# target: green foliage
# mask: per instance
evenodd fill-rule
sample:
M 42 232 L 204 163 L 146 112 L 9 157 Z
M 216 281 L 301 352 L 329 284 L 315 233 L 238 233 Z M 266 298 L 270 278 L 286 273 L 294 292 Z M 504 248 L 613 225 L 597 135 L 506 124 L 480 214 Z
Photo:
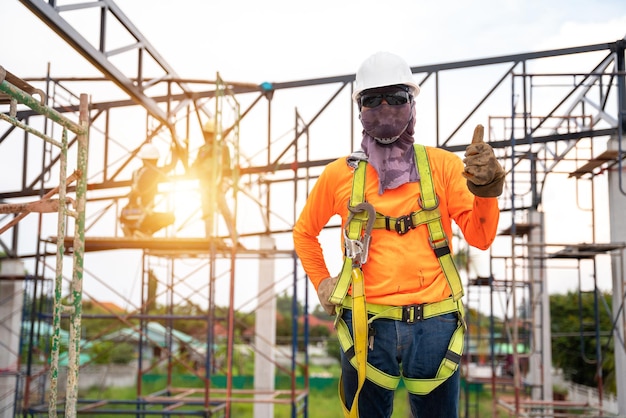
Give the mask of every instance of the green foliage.
M 292 313 L 294 308 L 294 301 L 291 295 L 287 294 L 287 291 L 282 294 L 277 296 L 276 301 L 277 312 L 283 316 L 287 316 L 292 317 Z M 296 300 L 296 309 L 298 316 L 303 315 L 304 310 L 302 304 Z
M 204 319 L 186 319 L 172 320 L 169 322 L 163 319 L 155 320 L 164 326 L 171 326 L 176 330 L 195 337 L 206 336 L 206 327 L 207 321 Z M 157 315 L 166 315 L 183 316 L 187 317 L 192 316 L 196 316 L 201 317 L 207 315 L 206 311 L 201 308 L 189 300 L 184 303 L 180 303 L 170 308 L 157 305 L 151 308 L 150 314 Z
M 277 324 L 276 328 L 277 342 L 280 344 L 290 344 L 293 340 L 293 321 L 294 301 L 292 297 L 286 293 L 277 296 Z M 327 327 L 320 324 L 315 326 L 310 326 L 308 334 L 309 339 L 309 343 L 321 341 L 327 341 L 332 334 Z M 300 302 L 296 300 L 295 305 L 299 320 L 297 328 L 298 344 L 298 350 L 304 351 L 304 327 L 301 320 L 304 314 L 304 308 Z M 332 320 L 332 317 L 325 313 L 320 306 L 317 305 L 312 316 L 325 320 Z
M 311 315 L 319 319 L 324 320 L 334 320 L 334 316 L 329 315 L 321 306 L 321 305 L 317 304 L 311 313 Z
M 290 342 L 293 334 L 292 329 L 292 321 L 291 316 L 286 317 L 281 315 L 277 316 L 276 329 L 277 342 L 280 344 L 284 344 Z
M 594 302 L 594 293 L 577 293 L 571 292 L 566 294 L 556 294 L 550 296 L 551 329 L 553 334 L 552 347 L 553 364 L 562 369 L 566 377 L 576 383 L 593 387 L 598 385 L 597 372 L 597 343 L 600 347 L 602 359 L 602 372 L 605 389 L 609 391 L 615 387 L 615 377 L 611 368 L 614 363 L 613 341 L 610 337 L 612 323 L 611 316 L 605 309 L 601 297 L 605 300 L 607 306 L 611 307 L 611 297 L 607 294 L 598 294 L 598 316 L 600 336 L 599 342 L 596 336 L 596 330 Z
M 102 336 L 128 327 L 130 325 L 124 323 L 117 318 L 107 318 L 103 316 L 113 315 L 103 307 L 91 301 L 83 301 L 83 317 L 82 321 L 83 327 L 81 338 L 88 340 L 97 339 Z M 98 316 L 99 314 L 104 317 L 89 317 L 91 315 Z M 69 322 L 66 327 L 62 327 L 65 329 L 69 329 Z
M 94 343 L 87 351 L 91 356 L 92 362 L 95 364 L 127 364 L 135 357 L 135 345 L 128 343 L 116 343 L 108 341 Z
M 326 343 L 326 352 L 329 356 L 338 360 L 339 361 L 341 361 L 341 349 L 340 344 L 338 338 L 329 338 Z
M 158 288 L 158 279 L 153 270 L 151 269 L 148 273 L 148 289 L 147 296 L 148 296 L 147 303 L 147 307 L 146 307 L 148 314 L 156 310 L 156 299 Z
M 326 326 L 321 325 L 317 325 L 309 328 L 309 338 L 311 341 L 322 340 L 326 340 L 331 334 L 329 330 Z

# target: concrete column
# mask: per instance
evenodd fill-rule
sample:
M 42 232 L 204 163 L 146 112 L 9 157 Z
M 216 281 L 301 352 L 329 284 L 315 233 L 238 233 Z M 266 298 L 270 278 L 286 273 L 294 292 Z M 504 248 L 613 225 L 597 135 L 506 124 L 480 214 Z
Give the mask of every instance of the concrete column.
M 534 209 L 529 211 L 529 222 L 532 226 L 528 239 L 529 245 L 528 249 L 529 259 L 529 275 L 531 282 L 531 310 L 533 318 L 532 338 L 533 348 L 529 360 L 529 381 L 533 387 L 531 399 L 552 402 L 553 394 L 551 337 L 550 302 L 543 261 L 545 257 L 545 247 L 541 244 L 545 242 L 544 225 L 544 215 Z
M 626 348 L 624 344 L 626 332 L 626 313 L 618 308 L 624 304 L 626 261 L 626 256 L 623 251 L 620 257 L 612 257 L 612 302 L 613 318 L 616 325 L 613 338 L 614 346 L 616 384 L 617 388 L 618 410 L 618 416 L 626 416 Z M 626 235 L 626 219 L 624 215 L 626 208 L 626 172 L 625 161 L 621 162 L 621 173 L 618 166 L 614 166 L 608 173 L 608 184 L 610 231 L 610 238 L 612 243 L 624 243 Z M 611 138 L 608 145 L 609 149 L 617 150 L 619 145 L 616 138 Z M 626 142 L 622 142 L 622 152 L 625 151 Z
M 259 275 L 258 308 L 256 312 L 255 337 L 255 345 L 256 349 L 255 360 L 254 386 L 256 391 L 264 392 L 255 394 L 254 413 L 254 418 L 274 418 L 274 405 L 271 401 L 275 387 L 275 364 L 276 328 L 276 303 L 274 286 L 275 280 L 275 260 L 271 255 L 266 258 L 261 258 L 259 262 Z M 260 241 L 260 250 L 270 250 L 268 253 L 275 249 L 275 240 L 268 236 L 261 236 Z
M 14 277 L 24 277 L 24 268 L 22 262 L 18 260 L 3 260 L 0 265 L 0 418 L 14 417 L 14 404 L 18 370 L 17 370 L 19 350 L 20 333 L 22 317 L 23 295 L 23 280 L 15 281 Z

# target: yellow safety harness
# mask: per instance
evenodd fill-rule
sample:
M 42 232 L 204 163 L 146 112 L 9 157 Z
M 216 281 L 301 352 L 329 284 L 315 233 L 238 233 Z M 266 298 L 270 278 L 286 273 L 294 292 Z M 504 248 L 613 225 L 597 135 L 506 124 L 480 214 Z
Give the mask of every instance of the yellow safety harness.
M 426 149 L 423 145 L 414 145 L 417 168 L 420 176 L 421 197 L 417 200 L 421 209 L 410 214 L 394 218 L 377 213 L 371 204 L 365 202 L 365 173 L 366 161 L 360 160 L 354 173 L 352 192 L 348 208 L 350 213 L 344 233 L 345 258 L 339 279 L 329 300 L 338 306 L 336 324 L 340 345 L 357 371 L 358 385 L 351 409 L 346 408 L 342 382 L 339 387 L 345 418 L 358 417 L 358 397 L 366 378 L 384 388 L 394 391 L 402 377 L 409 392 L 420 395 L 428 394 L 453 374 L 458 368 L 463 350 L 465 326 L 462 301 L 463 289 L 459 274 L 452 257 L 438 207 L 438 199 L 435 193 L 430 166 Z M 438 259 L 453 295 L 440 302 L 402 306 L 390 306 L 365 303 L 364 279 L 361 267 L 366 262 L 372 229 L 385 229 L 402 235 L 423 224 L 428 226 L 430 245 Z M 393 376 L 383 372 L 367 363 L 367 350 L 374 337 L 367 334 L 374 319 L 385 318 L 411 323 L 451 312 L 458 312 L 458 325 L 450 340 L 447 353 L 443 359 L 434 378 L 424 379 L 413 379 L 402 376 Z M 352 323 L 354 339 L 350 334 L 348 326 L 341 317 L 342 308 L 353 310 Z M 346 294 L 352 285 L 351 296 Z

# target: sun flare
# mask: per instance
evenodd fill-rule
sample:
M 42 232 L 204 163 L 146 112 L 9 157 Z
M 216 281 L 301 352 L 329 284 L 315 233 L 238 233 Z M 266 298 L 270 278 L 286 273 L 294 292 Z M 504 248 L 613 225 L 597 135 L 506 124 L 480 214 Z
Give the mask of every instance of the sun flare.
M 190 231 L 185 233 L 188 234 L 202 236 L 204 233 L 204 228 L 201 217 L 201 205 L 200 190 L 198 180 L 178 180 L 170 182 L 168 189 L 165 193 L 168 204 L 169 211 L 173 212 L 175 217 L 175 225 L 176 231 Z

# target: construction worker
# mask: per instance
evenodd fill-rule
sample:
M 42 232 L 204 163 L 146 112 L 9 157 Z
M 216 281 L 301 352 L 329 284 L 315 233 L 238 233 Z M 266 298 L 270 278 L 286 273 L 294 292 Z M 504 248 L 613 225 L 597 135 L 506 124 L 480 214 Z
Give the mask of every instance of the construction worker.
M 122 229 L 126 237 L 149 237 L 159 230 L 173 224 L 175 220 L 174 214 L 167 212 L 154 212 L 155 198 L 158 191 L 158 184 L 166 178 L 166 174 L 174 168 L 178 159 L 174 153 L 171 161 L 167 166 L 160 168 L 157 165 L 160 155 L 156 146 L 150 143 L 145 143 L 136 155 L 143 161 L 143 166 L 133 172 L 131 188 L 128 198 L 128 203 L 122 210 L 120 218 Z
M 223 140 L 217 140 L 217 125 L 215 119 L 210 119 L 201 127 L 204 140 L 204 144 L 198 151 L 197 157 L 191 167 L 192 172 L 197 176 L 200 182 L 203 219 L 204 218 L 206 238 L 214 236 L 214 219 L 215 207 L 222 214 L 232 240 L 233 244 L 237 242 L 233 217 L 225 198 L 227 191 L 232 183 L 232 171 L 230 150 Z
M 407 387 L 413 417 L 458 417 L 459 389 L 459 364 L 462 352 L 464 327 L 461 282 L 452 258 L 452 220 L 457 224 L 469 245 L 486 250 L 495 238 L 499 216 L 497 197 L 501 194 L 505 174 L 489 145 L 482 142 L 482 126 L 477 127 L 473 143 L 467 147 L 465 160 L 446 150 L 414 144 L 415 98 L 420 91 L 406 62 L 395 54 L 379 52 L 366 59 L 357 71 L 353 99 L 358 105 L 362 131 L 361 150 L 328 164 L 316 182 L 293 229 L 295 249 L 306 273 L 317 291 L 321 306 L 331 315 L 337 315 L 335 323 L 342 353 L 341 399 L 346 417 L 391 417 L 394 392 L 401 378 Z M 341 215 L 343 229 L 344 265 L 338 276 L 329 274 L 318 236 L 333 215 Z

